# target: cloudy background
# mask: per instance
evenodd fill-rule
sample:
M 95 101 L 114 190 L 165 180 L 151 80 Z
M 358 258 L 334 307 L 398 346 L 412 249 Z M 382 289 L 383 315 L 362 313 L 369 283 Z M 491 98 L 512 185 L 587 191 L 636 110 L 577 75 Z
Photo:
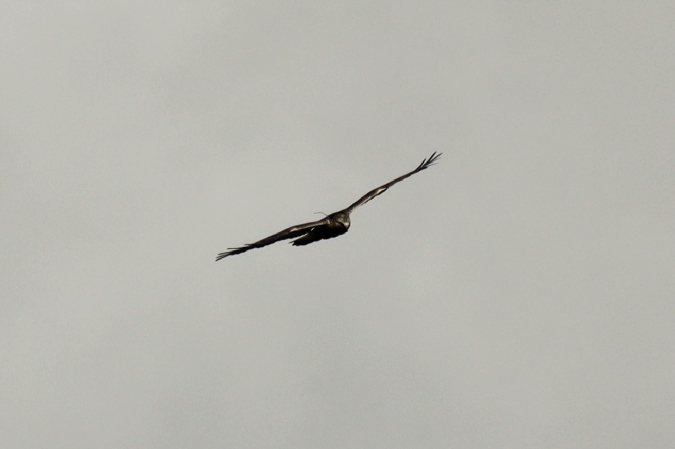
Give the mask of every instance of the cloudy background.
M 181 1 L 50 2 L 4 1 L 0 27 L 0 430 L 3 448 L 672 448 L 675 444 L 675 8 L 671 2 L 273 2 Z M 217 253 L 347 206 L 365 192 L 415 167 L 435 150 L 445 153 L 439 164 L 393 188 L 353 214 L 351 232 L 340 238 L 297 249 L 283 243 L 213 263 Z

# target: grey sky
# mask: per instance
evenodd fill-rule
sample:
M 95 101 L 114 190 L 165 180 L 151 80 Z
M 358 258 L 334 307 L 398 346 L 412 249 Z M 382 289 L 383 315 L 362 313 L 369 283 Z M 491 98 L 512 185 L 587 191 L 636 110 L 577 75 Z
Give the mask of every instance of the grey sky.
M 0 431 L 5 448 L 575 448 L 672 448 L 675 444 L 675 10 L 673 2 L 221 2 L 191 1 L 44 2 L 5 1 L 0 24 Z M 399 184 L 354 213 L 349 234 L 299 249 L 282 243 L 214 263 L 215 254 L 349 205 L 365 192 L 415 167 L 435 150 L 445 152 L 440 164 Z

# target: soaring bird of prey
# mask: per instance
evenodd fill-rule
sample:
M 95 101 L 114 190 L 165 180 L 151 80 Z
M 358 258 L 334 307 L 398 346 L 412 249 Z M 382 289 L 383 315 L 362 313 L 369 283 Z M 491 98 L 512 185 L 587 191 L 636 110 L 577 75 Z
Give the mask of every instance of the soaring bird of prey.
M 260 248 L 274 243 L 281 240 L 292 239 L 293 246 L 303 246 L 320 240 L 334 238 L 347 232 L 350 226 L 350 215 L 355 209 L 371 200 L 399 182 L 433 165 L 443 153 L 434 153 L 427 159 L 423 160 L 417 168 L 367 193 L 358 200 L 346 208 L 326 216 L 320 220 L 292 226 L 257 242 L 234 248 L 228 248 L 228 251 L 218 254 L 216 261 L 220 260 L 228 256 L 240 254 L 255 248 Z

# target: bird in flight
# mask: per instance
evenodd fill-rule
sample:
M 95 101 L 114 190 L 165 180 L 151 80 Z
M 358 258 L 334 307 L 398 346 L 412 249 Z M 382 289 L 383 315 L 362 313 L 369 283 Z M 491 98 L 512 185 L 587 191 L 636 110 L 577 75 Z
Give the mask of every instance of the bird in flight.
M 243 253 L 252 249 L 264 247 L 281 240 L 292 239 L 293 246 L 303 246 L 321 240 L 337 237 L 347 232 L 350 226 L 350 215 L 355 209 L 371 200 L 399 182 L 433 165 L 443 153 L 434 153 L 427 159 L 423 160 L 417 168 L 365 194 L 358 200 L 346 208 L 326 216 L 320 220 L 292 226 L 257 242 L 234 248 L 228 248 L 228 251 L 218 254 L 216 262 L 226 257 Z

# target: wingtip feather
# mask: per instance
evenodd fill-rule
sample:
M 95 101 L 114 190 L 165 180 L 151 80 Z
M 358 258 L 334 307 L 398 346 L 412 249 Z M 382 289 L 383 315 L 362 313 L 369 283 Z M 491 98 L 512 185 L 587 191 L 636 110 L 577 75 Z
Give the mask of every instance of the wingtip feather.
M 435 165 L 436 162 L 440 157 L 443 153 L 441 153 L 433 152 L 431 156 L 428 158 L 424 159 L 420 165 L 418 166 L 417 170 L 423 170 L 433 165 Z

